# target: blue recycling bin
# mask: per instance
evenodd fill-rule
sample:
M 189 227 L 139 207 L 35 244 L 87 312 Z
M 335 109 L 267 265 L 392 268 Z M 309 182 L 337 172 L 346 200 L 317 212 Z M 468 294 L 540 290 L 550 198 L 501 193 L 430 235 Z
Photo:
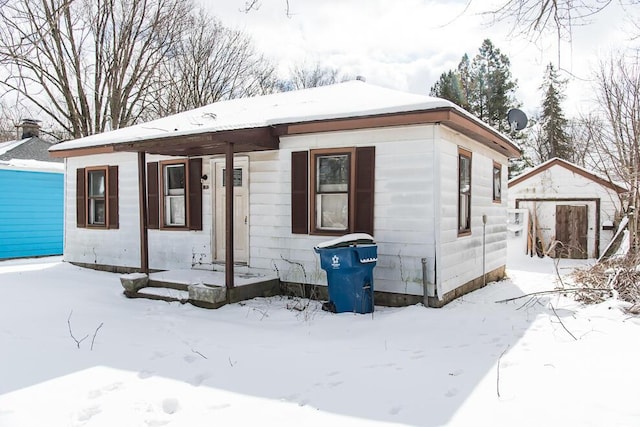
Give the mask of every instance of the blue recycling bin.
M 349 235 L 317 246 L 313 249 L 320 255 L 321 268 L 326 271 L 328 287 L 329 301 L 325 306 L 328 310 L 338 313 L 346 312 L 363 313 L 371 313 L 374 309 L 374 289 L 373 270 L 377 262 L 377 246 L 370 236 L 358 233 L 354 235 Z

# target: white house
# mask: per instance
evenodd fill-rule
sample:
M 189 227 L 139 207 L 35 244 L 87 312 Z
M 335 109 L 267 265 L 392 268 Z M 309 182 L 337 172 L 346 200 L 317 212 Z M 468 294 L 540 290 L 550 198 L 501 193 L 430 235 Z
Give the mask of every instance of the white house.
M 627 191 L 623 187 L 565 160 L 553 158 L 510 180 L 508 184 L 509 208 L 523 209 L 530 218 L 530 225 L 536 230 L 545 252 L 555 240 L 562 242 L 562 252 L 557 252 L 558 256 L 573 258 L 598 258 L 613 237 L 615 220 L 621 209 L 620 195 Z M 523 251 L 527 241 L 521 241 Z M 554 250 L 551 255 L 556 255 Z
M 64 260 L 77 264 L 120 271 L 159 270 L 194 268 L 226 269 L 226 286 L 232 288 L 234 265 L 242 264 L 252 271 L 277 273 L 282 282 L 326 286 L 326 276 L 312 247 L 321 242 L 351 232 L 371 233 L 378 246 L 378 262 L 374 272 L 377 304 L 406 304 L 419 302 L 427 292 L 431 306 L 438 306 L 489 281 L 505 276 L 507 199 L 501 191 L 506 185 L 508 158 L 520 155 L 516 146 L 506 137 L 457 106 L 445 100 L 386 89 L 356 80 L 334 85 L 251 98 L 224 101 L 165 118 L 56 145 L 51 155 L 66 158 L 66 218 Z

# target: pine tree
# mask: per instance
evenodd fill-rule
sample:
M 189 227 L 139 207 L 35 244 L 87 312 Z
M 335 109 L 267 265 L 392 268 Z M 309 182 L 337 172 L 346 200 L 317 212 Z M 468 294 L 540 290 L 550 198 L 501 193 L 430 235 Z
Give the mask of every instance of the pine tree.
M 549 64 L 546 68 L 542 86 L 540 88 L 544 94 L 542 105 L 542 111 L 540 119 L 541 133 L 541 160 L 545 161 L 552 158 L 558 157 L 572 162 L 575 153 L 567 131 L 568 122 L 562 110 L 561 103 L 564 99 L 564 95 L 562 92 L 567 82 L 560 79 L 558 73 L 553 64 Z
M 477 55 L 470 61 L 467 53 L 463 56 L 456 70 L 452 70 L 441 75 L 439 80 L 431 89 L 431 94 L 454 102 L 502 132 L 509 133 L 510 127 L 507 118 L 507 111 L 518 104 L 513 95 L 518 84 L 512 78 L 510 70 L 510 62 L 507 56 L 501 53 L 490 40 L 485 39 Z
M 467 104 L 466 97 L 459 74 L 452 70 L 442 74 L 439 79 L 430 90 L 430 94 L 433 96 L 437 96 L 451 101 L 458 105 L 463 106 Z

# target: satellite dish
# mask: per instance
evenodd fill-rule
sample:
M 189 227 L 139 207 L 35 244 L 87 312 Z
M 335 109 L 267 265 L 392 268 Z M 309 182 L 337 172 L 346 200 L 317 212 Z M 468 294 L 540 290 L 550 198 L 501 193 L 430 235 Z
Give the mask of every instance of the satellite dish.
M 528 120 L 526 114 L 522 111 L 518 109 L 510 109 L 507 116 L 512 131 L 518 131 L 523 129 L 527 126 Z

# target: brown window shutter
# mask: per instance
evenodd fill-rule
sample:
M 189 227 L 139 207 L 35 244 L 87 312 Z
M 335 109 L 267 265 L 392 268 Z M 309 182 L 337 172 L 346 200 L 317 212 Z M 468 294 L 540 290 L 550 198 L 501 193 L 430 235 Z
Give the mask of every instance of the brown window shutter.
M 356 149 L 355 170 L 355 201 L 354 224 L 354 232 L 361 232 L 373 235 L 374 227 L 374 194 L 375 172 L 375 147 L 360 147 Z
M 147 165 L 147 227 L 150 229 L 159 229 L 159 198 L 160 200 L 159 189 L 158 162 L 149 162 Z
M 189 160 L 189 197 L 188 201 L 189 217 L 189 229 L 194 230 L 202 230 L 202 185 L 201 181 L 202 173 L 202 158 L 193 158 Z
M 308 209 L 309 198 L 308 191 L 308 182 L 309 178 L 308 173 L 308 151 L 292 152 L 291 163 L 291 221 L 292 233 L 297 234 L 308 234 L 308 228 L 309 216 Z
M 86 227 L 86 208 L 85 179 L 85 169 L 80 167 L 77 171 L 76 188 L 76 211 L 77 227 L 82 228 Z
M 108 171 L 108 228 L 113 229 L 119 228 L 119 218 L 118 195 L 118 166 L 109 166 Z

